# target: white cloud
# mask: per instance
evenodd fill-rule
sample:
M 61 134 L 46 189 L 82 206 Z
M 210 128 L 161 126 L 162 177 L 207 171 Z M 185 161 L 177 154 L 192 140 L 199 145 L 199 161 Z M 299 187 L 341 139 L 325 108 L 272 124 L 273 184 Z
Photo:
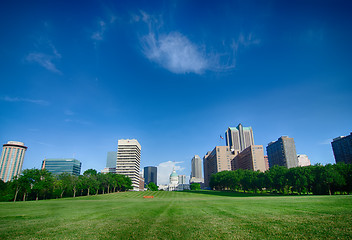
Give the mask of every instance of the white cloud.
M 203 51 L 196 45 L 189 40 L 188 38 L 177 32 L 172 32 L 165 35 L 164 34 L 157 37 L 155 33 L 150 33 L 142 38 L 142 41 L 144 53 L 148 59 L 153 61 L 159 64 L 170 71 L 174 73 L 191 73 L 191 72 L 199 74 L 203 73 L 208 67 L 208 62 Z
M 237 40 L 233 40 L 233 42 L 232 46 L 236 53 L 240 47 L 248 47 L 252 45 L 256 45 L 260 44 L 260 39 L 256 38 L 253 33 L 250 33 L 246 35 L 242 33 L 240 33 L 238 38 Z
M 59 58 L 55 55 L 55 56 L 48 55 L 43 53 L 36 52 L 32 52 L 34 53 L 30 53 L 26 58 L 27 61 L 30 62 L 35 62 L 50 71 L 61 74 L 61 71 L 58 70 L 53 62 L 54 57 L 55 58 Z
M 33 99 L 23 98 L 14 97 L 14 98 L 6 96 L 7 97 L 3 97 L 2 100 L 8 102 L 25 102 L 41 105 L 49 105 L 50 103 L 44 100 Z
M 99 24 L 99 28 L 95 33 L 94 31 L 91 37 L 93 40 L 99 41 L 103 40 L 103 36 L 106 30 L 106 24 L 103 20 L 99 21 L 98 26 Z
M 178 162 L 166 161 L 168 162 L 163 162 L 158 165 L 157 168 L 157 175 L 158 179 L 157 180 L 158 184 L 168 184 L 170 175 L 172 172 L 174 167 L 175 169 L 177 171 L 175 172 L 184 170 L 185 169 L 180 166 L 178 166 L 176 165 L 182 163 L 183 162 Z

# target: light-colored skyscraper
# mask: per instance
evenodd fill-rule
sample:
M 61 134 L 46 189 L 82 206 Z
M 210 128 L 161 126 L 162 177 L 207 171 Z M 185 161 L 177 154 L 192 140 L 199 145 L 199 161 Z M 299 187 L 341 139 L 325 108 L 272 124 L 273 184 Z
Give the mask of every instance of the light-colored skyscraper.
M 186 175 L 178 175 L 178 183 L 181 184 L 186 184 Z
M 139 189 L 139 182 L 140 164 L 141 150 L 141 146 L 136 139 L 123 139 L 118 141 L 118 147 L 116 167 L 116 173 L 128 176 L 131 179 L 132 183 L 133 190 L 138 191 Z
M 334 155 L 336 163 L 342 162 L 348 164 L 352 164 L 352 132 L 347 136 L 341 136 L 333 139 L 333 142 L 331 143 L 333 150 Z
M 25 143 L 14 141 L 9 141 L 8 143 L 3 145 L 3 149 L 1 157 L 0 166 L 0 177 L 4 182 L 11 181 L 13 177 L 18 175 L 21 173 L 25 152 L 27 148 L 24 144 Z
M 209 152 L 205 155 L 203 159 L 204 179 L 204 185 L 209 188 L 209 183 L 211 175 L 215 173 L 228 170 L 229 172 L 231 169 L 231 162 L 232 160 L 235 156 L 230 150 L 228 146 L 217 146 L 210 152 Z
M 56 175 L 64 173 L 70 173 L 68 174 L 79 176 L 81 171 L 81 163 L 79 160 L 72 158 L 54 158 L 50 159 L 44 159 L 42 163 L 42 169 L 46 169 L 53 174 L 57 174 Z
M 191 176 L 190 183 L 204 183 L 204 180 L 202 176 L 202 162 L 201 158 L 197 155 L 196 155 L 192 158 L 191 163 Z
M 311 164 L 309 159 L 307 155 L 303 154 L 298 154 L 297 157 L 298 162 L 298 166 L 302 167 L 305 166 L 310 166 Z
M 237 152 L 237 153 L 242 151 L 251 145 L 254 145 L 253 131 L 251 127 L 243 127 L 241 123 L 236 127 L 229 127 L 226 132 L 225 135 L 226 141 L 226 145 L 230 147 L 232 152 Z
M 269 164 L 270 168 L 275 165 L 284 166 L 288 168 L 298 167 L 298 163 L 295 145 L 294 139 L 287 136 L 282 136 L 276 141 L 269 143 L 267 147 L 266 146 L 268 156 Z
M 261 145 L 252 145 L 247 148 L 238 154 L 232 161 L 232 170 L 241 169 L 247 169 L 249 170 L 265 172 L 266 170 L 264 156 L 263 150 L 263 146 Z

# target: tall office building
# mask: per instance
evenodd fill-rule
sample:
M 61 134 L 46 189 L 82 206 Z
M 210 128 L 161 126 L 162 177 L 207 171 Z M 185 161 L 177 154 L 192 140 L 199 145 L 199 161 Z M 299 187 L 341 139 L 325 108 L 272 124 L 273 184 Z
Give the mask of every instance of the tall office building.
M 333 142 L 331 143 L 333 150 L 334 155 L 336 163 L 343 162 L 347 164 L 352 164 L 352 131 L 349 136 L 341 136 L 333 139 Z
M 106 168 L 116 168 L 117 152 L 118 151 L 111 151 L 107 153 Z
M 203 159 L 204 179 L 204 183 L 205 187 L 209 187 L 209 183 L 211 175 L 222 171 L 231 170 L 231 162 L 232 160 L 235 156 L 230 150 L 228 146 L 216 146 L 212 151 L 207 153 L 204 157 Z
M 264 156 L 263 147 L 262 145 L 251 145 L 236 156 L 234 158 L 232 161 L 232 170 L 241 169 L 247 169 L 249 170 L 265 172 L 267 170 L 265 164 Z
M 251 145 L 254 145 L 253 131 L 251 127 L 243 127 L 241 123 L 236 127 L 229 127 L 226 132 L 225 135 L 226 141 L 226 145 L 230 147 L 232 152 L 240 152 L 242 151 Z
M 299 167 L 308 166 L 312 165 L 311 164 L 309 159 L 307 155 L 303 154 L 299 154 L 297 155 L 298 165 Z
M 186 175 L 178 175 L 178 184 L 186 184 Z
M 284 166 L 288 168 L 298 167 L 298 163 L 294 139 L 287 136 L 282 136 L 276 141 L 269 143 L 267 147 L 266 146 L 268 156 L 269 164 L 270 168 L 275 165 Z
M 267 170 L 269 170 L 269 165 L 268 156 L 266 155 L 264 156 L 265 168 Z
M 191 163 L 191 174 L 190 183 L 204 183 L 204 180 L 202 176 L 202 162 L 201 158 L 197 155 L 196 155 L 192 158 Z
M 47 170 L 53 174 L 58 175 L 64 173 L 70 173 L 68 174 L 79 176 L 81 171 L 81 163 L 79 160 L 72 158 L 53 158 L 49 159 L 44 159 L 42 162 L 42 169 L 46 169 Z
M 145 185 L 147 185 L 152 182 L 156 184 L 154 185 L 157 185 L 157 167 L 149 166 L 148 167 L 144 167 L 144 181 Z
M 8 141 L 7 144 L 4 144 L 3 147 L 0 164 L 0 177 L 4 182 L 11 181 L 13 177 L 18 175 L 21 173 L 25 152 L 27 148 L 24 144 L 25 143 L 14 141 Z
M 128 176 L 131 179 L 132 183 L 133 190 L 138 191 L 139 189 L 139 178 L 140 166 L 141 146 L 136 139 L 123 139 L 118 141 L 118 147 L 116 167 L 116 173 Z

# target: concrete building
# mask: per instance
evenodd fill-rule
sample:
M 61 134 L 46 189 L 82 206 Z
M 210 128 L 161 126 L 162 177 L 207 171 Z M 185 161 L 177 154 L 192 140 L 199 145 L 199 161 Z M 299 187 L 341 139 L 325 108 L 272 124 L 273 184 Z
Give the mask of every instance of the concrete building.
M 116 168 L 117 152 L 118 151 L 111 151 L 107 153 L 106 168 Z
M 230 147 L 231 151 L 236 152 L 240 152 L 242 151 L 251 145 L 254 145 L 253 131 L 251 127 L 243 127 L 241 123 L 236 127 L 229 127 L 225 133 L 226 145 Z
M 178 175 L 178 184 L 187 184 L 186 181 L 186 175 Z
M 299 154 L 297 155 L 298 165 L 299 167 L 308 166 L 310 166 L 311 165 L 310 160 L 309 160 L 307 155 L 303 154 Z
M 234 157 L 234 158 L 231 163 L 232 163 L 232 168 L 233 170 L 240 169 L 247 169 L 249 170 L 265 172 L 266 170 L 264 158 L 263 146 L 261 145 L 251 145 Z
M 204 183 L 204 179 L 202 176 L 202 162 L 201 158 L 197 155 L 196 155 L 192 158 L 191 163 L 191 174 L 190 183 Z
M 298 167 L 298 163 L 294 139 L 287 136 L 282 136 L 276 141 L 269 143 L 267 147 L 266 146 L 268 156 L 269 164 L 270 168 L 275 165 L 284 166 L 288 168 Z
M 101 173 L 112 173 L 116 174 L 116 167 L 114 168 L 106 168 L 108 167 L 104 168 L 105 169 L 101 170 Z
M 235 156 L 236 155 L 231 152 L 229 147 L 227 146 L 216 146 L 212 151 L 207 153 L 204 157 L 203 159 L 204 179 L 204 183 L 205 187 L 209 187 L 209 183 L 211 175 L 216 173 L 219 172 L 227 170 L 231 170 L 231 161 Z
M 79 176 L 81 171 L 81 163 L 79 160 L 72 158 L 52 158 L 50 159 L 44 159 L 42 162 L 42 169 L 45 169 L 54 174 L 58 175 L 62 173 L 70 173 L 68 174 Z
M 268 157 L 266 154 L 264 157 L 265 166 L 266 170 L 269 170 L 269 164 Z
M 139 180 L 139 191 L 144 191 L 145 181 L 145 180 L 142 173 L 140 173 Z
M 147 185 L 151 182 L 155 183 L 156 186 L 157 184 L 157 167 L 151 166 L 146 166 L 148 167 L 144 167 L 144 179 L 145 185 Z
M 178 176 L 174 168 L 172 172 L 170 175 L 168 189 L 168 191 L 177 191 L 178 189 L 177 190 L 178 184 Z
M 134 191 L 139 191 L 139 186 L 140 180 L 139 178 L 140 166 L 141 146 L 136 139 L 122 139 L 118 141 L 117 161 L 116 164 L 116 173 L 124 175 L 129 177 L 132 182 L 132 186 Z
M 333 150 L 334 155 L 336 163 L 342 162 L 348 164 L 352 164 L 352 132 L 347 136 L 341 136 L 333 139 L 333 142 L 331 143 Z
M 1 156 L 0 167 L 0 179 L 4 181 L 5 182 L 11 181 L 13 177 L 18 175 L 21 173 L 25 152 L 27 148 L 24 144 L 24 143 L 16 141 L 8 141 L 7 144 L 4 144 Z

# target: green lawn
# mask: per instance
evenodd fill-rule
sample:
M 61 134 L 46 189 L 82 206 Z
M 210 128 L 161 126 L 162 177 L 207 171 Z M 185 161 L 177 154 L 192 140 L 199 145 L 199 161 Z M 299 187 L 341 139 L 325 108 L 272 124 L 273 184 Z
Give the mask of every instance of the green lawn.
M 203 191 L 199 192 L 136 192 L 118 193 L 95 196 L 39 201 L 8 203 L 0 203 L 0 239 L 166 239 L 338 239 L 352 239 L 352 196 L 253 196 L 241 194 Z M 154 195 L 154 199 L 143 199 L 143 195 Z

